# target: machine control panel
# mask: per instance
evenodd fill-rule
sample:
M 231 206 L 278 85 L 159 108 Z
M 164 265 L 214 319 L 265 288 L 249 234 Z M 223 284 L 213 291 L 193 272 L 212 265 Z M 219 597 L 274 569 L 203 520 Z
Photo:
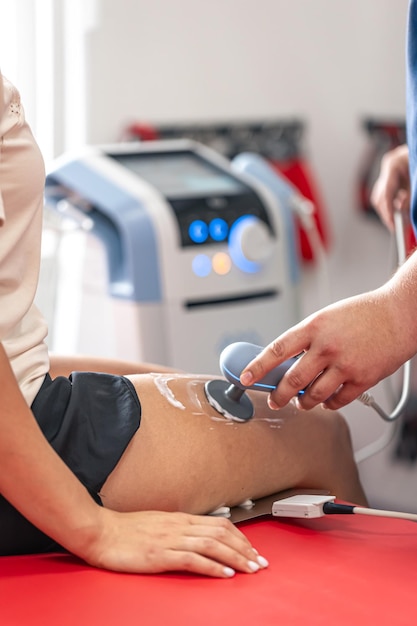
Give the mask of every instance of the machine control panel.
M 250 187 L 227 171 L 208 161 L 195 152 L 184 150 L 183 151 L 163 152 L 114 153 L 108 155 L 149 183 L 161 193 L 172 208 L 177 221 L 181 247 L 200 246 L 224 242 L 228 240 L 235 224 L 242 216 L 255 217 L 264 224 L 270 235 L 274 235 L 270 220 L 264 205 Z

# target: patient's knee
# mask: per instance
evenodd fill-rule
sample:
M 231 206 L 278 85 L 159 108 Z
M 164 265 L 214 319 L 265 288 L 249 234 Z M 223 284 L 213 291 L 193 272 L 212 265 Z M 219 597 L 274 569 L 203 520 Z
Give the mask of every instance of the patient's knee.
M 342 413 L 332 411 L 323 409 L 321 414 L 317 415 L 318 420 L 315 425 L 321 424 L 319 440 L 317 443 L 321 449 L 321 464 L 318 460 L 318 466 L 332 472 L 334 474 L 341 474 L 349 470 L 351 471 L 355 466 L 354 454 L 350 429 L 349 425 Z
M 339 445 L 342 445 L 344 449 L 352 449 L 352 444 L 351 433 L 350 428 L 346 419 L 341 413 L 337 412 L 333 412 L 331 418 L 332 416 L 332 422 L 334 429 L 334 436 Z

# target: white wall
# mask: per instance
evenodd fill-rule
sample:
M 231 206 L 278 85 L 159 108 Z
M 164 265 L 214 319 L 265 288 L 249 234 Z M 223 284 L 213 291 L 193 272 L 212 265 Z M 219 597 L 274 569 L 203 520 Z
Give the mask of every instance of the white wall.
M 334 251 L 345 253 L 350 261 L 352 240 L 348 235 L 356 205 L 356 181 L 366 142 L 361 122 L 365 116 L 402 118 L 404 114 L 405 73 L 404 68 L 407 0 L 212 0 L 208 2 L 184 0 L 58 0 L 66 7 L 63 12 L 67 33 L 64 72 L 66 77 L 65 122 L 70 131 L 63 149 L 72 147 L 76 142 L 101 143 L 117 139 L 125 125 L 133 120 L 157 122 L 221 121 L 300 118 L 306 122 L 305 148 L 318 179 L 327 206 L 335 241 Z M 80 53 L 80 46 L 84 47 L 85 58 Z
M 127 121 L 138 120 L 157 122 L 282 118 L 299 117 L 307 122 L 306 148 L 321 185 L 339 243 L 339 232 L 344 233 L 355 207 L 354 188 L 364 140 L 360 122 L 365 115 L 399 117 L 404 115 L 404 56 L 407 0 L 213 0 L 206 2 L 191 0 L 101 0 L 96 3 L 96 27 L 90 31 L 87 41 L 87 140 L 91 142 L 114 141 Z
M 85 127 L 85 142 L 98 143 L 116 140 L 131 120 L 157 123 L 283 119 L 299 118 L 305 122 L 304 148 L 317 178 L 328 214 L 333 241 L 332 251 L 333 297 L 337 298 L 373 287 L 386 278 L 389 266 L 380 260 L 386 253 L 387 235 L 379 225 L 362 219 L 357 210 L 357 179 L 368 140 L 361 122 L 367 116 L 391 119 L 404 118 L 405 88 L 405 45 L 407 0 L 212 0 L 206 3 L 188 0 L 67 0 L 67 16 L 75 14 L 77 4 L 85 8 L 86 35 L 83 39 L 87 61 L 81 61 L 71 38 L 68 43 L 75 53 L 66 55 L 66 71 L 73 83 L 66 96 L 66 123 L 73 128 L 68 134 L 67 143 L 80 141 L 79 127 Z M 313 292 L 306 300 L 306 314 L 319 306 Z M 77 127 L 77 111 L 85 120 Z

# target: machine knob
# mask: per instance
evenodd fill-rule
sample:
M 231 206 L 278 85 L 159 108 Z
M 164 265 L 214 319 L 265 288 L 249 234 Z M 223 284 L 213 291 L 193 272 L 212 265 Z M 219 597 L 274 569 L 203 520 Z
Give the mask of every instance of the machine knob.
M 262 265 L 271 255 L 273 250 L 274 242 L 273 238 L 266 224 L 258 218 L 252 215 L 245 215 L 236 220 L 230 229 L 229 242 L 229 247 L 230 255 L 235 265 L 243 271 L 250 273 L 256 273 L 261 269 Z

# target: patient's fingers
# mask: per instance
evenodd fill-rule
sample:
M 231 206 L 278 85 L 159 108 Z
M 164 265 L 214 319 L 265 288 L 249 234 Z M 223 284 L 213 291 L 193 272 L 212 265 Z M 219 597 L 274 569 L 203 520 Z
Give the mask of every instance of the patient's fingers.
M 79 555 L 93 565 L 117 571 L 144 573 L 155 573 L 170 570 L 179 570 L 225 578 L 233 576 L 236 571 L 253 573 L 267 566 L 267 561 L 256 552 L 248 540 L 228 519 L 205 516 L 196 516 L 183 513 L 152 511 L 144 511 L 136 513 L 118 513 L 113 510 L 102 508 L 99 515 L 104 521 L 103 529 L 94 542 L 88 543 L 88 554 Z
M 253 573 L 266 566 L 267 562 L 263 557 L 259 557 L 244 536 L 231 532 L 231 523 L 227 520 L 217 520 L 214 525 L 206 525 L 204 517 L 201 524 L 195 524 L 190 533 L 190 527 L 179 539 L 174 549 L 176 555 L 172 557 L 178 559 L 182 564 L 181 569 L 217 576 L 227 576 L 231 573 L 224 567 L 248 573 Z M 199 570 L 193 569 L 198 566 Z

